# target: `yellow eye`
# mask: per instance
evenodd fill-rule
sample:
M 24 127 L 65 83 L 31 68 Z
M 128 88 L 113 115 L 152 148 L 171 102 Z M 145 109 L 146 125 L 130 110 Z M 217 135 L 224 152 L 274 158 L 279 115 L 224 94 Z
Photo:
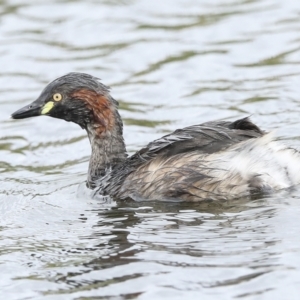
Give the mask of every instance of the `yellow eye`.
M 56 101 L 61 101 L 62 99 L 62 95 L 59 93 L 55 93 L 53 96 L 53 100 Z

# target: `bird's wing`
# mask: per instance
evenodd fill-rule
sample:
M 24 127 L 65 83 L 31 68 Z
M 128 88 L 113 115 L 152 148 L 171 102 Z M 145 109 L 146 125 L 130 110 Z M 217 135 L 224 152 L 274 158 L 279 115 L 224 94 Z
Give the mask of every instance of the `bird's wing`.
M 172 133 L 165 136 L 150 143 L 131 157 L 133 160 L 140 159 L 141 161 L 147 161 L 158 155 L 172 156 L 176 154 L 197 151 L 203 153 L 214 153 L 225 149 L 233 145 L 251 138 L 256 138 L 262 136 L 264 133 L 254 124 L 247 117 L 233 122 L 219 121 L 209 122 L 180 129 L 177 130 Z

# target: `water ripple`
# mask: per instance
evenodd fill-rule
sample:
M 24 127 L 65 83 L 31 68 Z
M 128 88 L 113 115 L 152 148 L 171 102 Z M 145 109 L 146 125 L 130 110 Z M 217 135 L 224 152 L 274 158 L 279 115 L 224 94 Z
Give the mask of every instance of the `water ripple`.
M 235 298 L 258 299 L 298 299 L 300 263 L 299 227 L 300 197 L 297 188 L 255 201 L 240 200 L 221 203 L 206 202 L 200 204 L 178 203 L 94 201 L 89 198 L 85 183 L 90 148 L 85 133 L 73 124 L 47 118 L 35 118 L 17 121 L 9 119 L 12 112 L 35 99 L 50 80 L 70 71 L 90 72 L 112 87 L 112 94 L 120 103 L 120 111 L 125 123 L 125 139 L 131 154 L 152 140 L 177 128 L 216 119 L 232 119 L 249 115 L 266 130 L 276 129 L 276 135 L 290 145 L 300 147 L 299 128 L 299 74 L 300 6 L 297 1 L 251 0 L 203 0 L 169 0 L 157 3 L 144 0 L 96 1 L 55 0 L 47 2 L 36 0 L 26 4 L 16 0 L 7 0 L 0 4 L 1 23 L 0 50 L 2 60 L 0 76 L 0 214 L 0 246 L 1 268 L 0 295 L 9 299 L 136 299 L 231 299 Z

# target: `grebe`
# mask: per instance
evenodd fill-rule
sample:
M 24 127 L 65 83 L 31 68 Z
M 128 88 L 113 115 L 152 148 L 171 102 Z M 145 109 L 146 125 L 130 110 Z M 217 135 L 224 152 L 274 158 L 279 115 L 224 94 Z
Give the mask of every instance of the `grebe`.
M 300 156 L 299 152 L 274 141 L 272 135 L 261 130 L 247 118 L 240 119 L 233 122 L 223 121 L 214 121 L 179 129 L 152 142 L 128 158 L 123 137 L 123 124 L 117 108 L 119 103 L 109 94 L 109 88 L 102 84 L 99 79 L 87 74 L 74 72 L 63 76 L 55 80 L 46 86 L 37 100 L 12 114 L 12 118 L 19 119 L 43 115 L 74 122 L 86 130 L 91 146 L 91 154 L 89 165 L 87 184 L 89 188 L 95 189 L 95 194 L 121 199 L 129 198 L 137 200 L 175 200 L 198 201 L 206 199 L 218 200 L 250 196 L 257 193 L 274 191 L 292 186 L 300 182 Z

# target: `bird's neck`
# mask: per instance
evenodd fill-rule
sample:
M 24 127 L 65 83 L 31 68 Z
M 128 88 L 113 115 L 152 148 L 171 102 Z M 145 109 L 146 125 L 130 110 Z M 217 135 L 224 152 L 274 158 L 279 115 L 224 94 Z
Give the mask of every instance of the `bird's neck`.
M 88 180 L 88 187 L 93 188 L 96 186 L 96 181 L 106 174 L 109 169 L 113 169 L 117 165 L 123 162 L 127 158 L 127 154 L 125 145 L 123 137 L 123 125 L 120 117 L 117 111 L 114 111 L 115 117 L 114 115 L 115 122 L 113 128 L 106 128 L 106 130 L 98 130 L 104 124 L 91 124 L 86 128 L 90 142 L 92 151 L 89 163 Z

